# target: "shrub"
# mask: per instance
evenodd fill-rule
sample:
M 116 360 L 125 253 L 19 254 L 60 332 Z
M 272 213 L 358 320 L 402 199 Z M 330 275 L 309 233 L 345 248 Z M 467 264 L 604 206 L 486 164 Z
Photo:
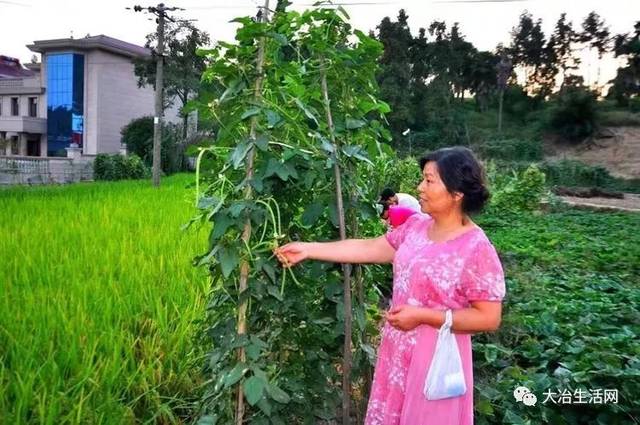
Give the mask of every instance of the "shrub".
M 605 187 L 611 182 L 612 177 L 604 167 L 598 166 L 591 166 L 575 160 L 562 160 L 558 161 L 541 163 L 541 167 L 547 176 L 547 179 L 550 185 L 567 186 L 571 187 L 582 186 L 592 186 Z
M 578 142 L 593 134 L 595 130 L 598 116 L 597 111 L 597 98 L 596 94 L 587 88 L 582 86 L 566 86 L 556 96 L 555 103 L 552 107 L 550 123 L 552 129 L 568 140 L 574 142 Z
M 119 154 L 98 154 L 94 161 L 94 178 L 96 181 L 101 180 L 106 180 L 110 181 L 126 179 L 141 179 L 149 176 L 150 172 L 138 155 L 133 154 L 125 157 Z
M 536 161 L 542 159 L 543 153 L 542 144 L 538 141 L 519 139 L 499 139 L 495 140 L 490 140 L 479 146 L 478 150 L 481 156 L 492 159 L 497 159 L 511 161 Z
M 521 172 L 513 171 L 511 175 L 499 173 L 494 163 L 490 163 L 487 168 L 487 174 L 491 188 L 492 197 L 489 203 L 488 211 L 492 214 L 497 215 L 508 213 L 514 213 L 526 211 L 532 211 L 538 209 L 541 199 L 547 192 L 545 184 L 546 179 L 544 174 L 537 165 L 532 164 L 525 170 Z
M 122 137 L 121 142 L 127 146 L 127 151 L 133 153 L 141 158 L 146 165 L 152 166 L 153 156 L 153 117 L 146 116 L 140 118 L 134 119 L 121 130 Z M 161 143 L 161 169 L 166 174 L 171 174 L 181 171 L 186 171 L 187 163 L 185 156 L 185 145 L 182 134 L 182 126 L 168 122 L 163 124 L 163 131 Z

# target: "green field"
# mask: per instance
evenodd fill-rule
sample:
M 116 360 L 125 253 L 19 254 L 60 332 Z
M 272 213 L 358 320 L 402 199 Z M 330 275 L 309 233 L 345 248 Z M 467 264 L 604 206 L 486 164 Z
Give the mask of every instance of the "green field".
M 194 180 L 193 175 L 183 174 L 164 179 L 160 190 L 154 190 L 148 181 L 78 184 L 66 186 L 1 189 L 0 194 L 0 291 L 0 424 L 40 423 L 45 424 L 78 423 L 109 424 L 178 422 L 178 415 L 185 414 L 197 398 L 201 354 L 196 347 L 194 322 L 202 319 L 208 286 L 206 273 L 191 266 L 190 258 L 201 250 L 206 238 L 205 232 L 181 231 L 180 226 L 192 216 L 193 190 L 184 188 Z
M 65 186 L 1 189 L 0 194 L 0 283 L 3 295 L 0 301 L 0 424 L 78 424 L 189 423 L 201 394 L 204 347 L 199 339 L 209 286 L 205 271 L 193 268 L 189 259 L 204 249 L 207 229 L 184 231 L 179 229 L 193 214 L 193 189 L 187 189 L 194 176 L 183 174 L 164 179 L 160 190 L 152 189 L 147 181 L 78 184 Z M 640 280 L 640 214 L 598 213 L 561 208 L 547 213 L 523 213 L 517 216 L 484 216 L 478 220 L 500 252 L 507 276 L 507 295 L 502 326 L 498 332 L 474 337 L 474 364 L 476 371 L 476 423 L 481 424 L 513 423 L 528 424 L 624 424 L 638 419 L 640 407 L 634 396 L 640 389 L 640 349 L 639 336 Z M 516 403 L 511 394 L 517 385 L 526 385 L 541 398 L 545 389 L 612 388 L 619 390 L 619 404 L 573 406 L 541 404 L 534 409 Z

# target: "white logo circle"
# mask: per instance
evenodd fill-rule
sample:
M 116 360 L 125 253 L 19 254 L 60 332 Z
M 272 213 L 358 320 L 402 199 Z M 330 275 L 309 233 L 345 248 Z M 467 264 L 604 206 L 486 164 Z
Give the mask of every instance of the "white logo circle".
M 537 401 L 537 397 L 533 393 L 529 392 L 522 397 L 522 402 L 527 406 L 533 406 L 535 405 Z
M 531 393 L 531 392 L 528 388 L 523 386 L 520 386 L 515 389 L 513 393 L 514 397 L 518 402 L 522 402 L 525 394 Z

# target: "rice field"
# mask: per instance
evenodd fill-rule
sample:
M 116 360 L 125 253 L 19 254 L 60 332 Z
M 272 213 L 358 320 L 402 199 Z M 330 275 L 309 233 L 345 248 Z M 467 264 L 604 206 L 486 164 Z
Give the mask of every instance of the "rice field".
M 208 279 L 205 271 L 191 266 L 191 257 L 201 251 L 206 241 L 205 229 L 183 231 L 179 229 L 193 214 L 193 190 L 185 188 L 195 179 L 191 174 L 180 174 L 163 179 L 161 189 L 153 189 L 148 181 L 101 182 L 59 186 L 0 189 L 0 424 L 80 424 L 182 423 L 198 399 L 202 345 L 198 341 L 198 321 L 204 318 Z

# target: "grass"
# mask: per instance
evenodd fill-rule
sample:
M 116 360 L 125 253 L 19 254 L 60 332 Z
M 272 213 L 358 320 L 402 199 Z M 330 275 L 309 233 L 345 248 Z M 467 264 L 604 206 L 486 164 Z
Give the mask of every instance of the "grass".
M 195 323 L 203 318 L 208 287 L 206 272 L 191 267 L 190 258 L 201 250 L 207 239 L 203 231 L 182 232 L 179 227 L 192 216 L 193 190 L 184 190 L 194 177 L 183 173 L 164 179 L 161 188 L 153 190 L 148 181 L 128 181 L 47 187 L 20 187 L 0 190 L 0 269 L 2 297 L 0 301 L 0 424 L 50 424 L 73 423 L 110 424 L 147 423 L 179 423 L 197 397 L 202 352 L 196 341 Z

